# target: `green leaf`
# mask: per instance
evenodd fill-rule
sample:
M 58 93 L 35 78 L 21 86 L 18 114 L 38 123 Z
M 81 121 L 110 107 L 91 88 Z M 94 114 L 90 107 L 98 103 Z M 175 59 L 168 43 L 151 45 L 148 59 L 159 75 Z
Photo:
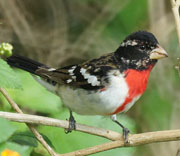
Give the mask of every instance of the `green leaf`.
M 9 141 L 17 143 L 21 145 L 25 145 L 35 147 L 39 146 L 38 145 L 38 143 L 36 138 L 33 133 L 28 131 L 23 131 L 25 132 L 18 132 L 12 135 L 10 139 L 9 140 Z M 45 141 L 52 147 L 54 147 L 52 143 L 51 142 L 48 137 L 43 134 L 41 134 Z
M 6 141 L 16 130 L 16 128 L 10 123 L 11 122 L 5 119 L 1 118 L 0 119 L 0 135 L 1 133 L 0 138 L 0 143 Z
M 22 88 L 20 81 L 16 74 L 9 66 L 4 60 L 0 59 L 0 87 L 7 88 L 14 88 L 18 89 Z
M 37 141 L 33 134 L 31 132 L 25 131 L 27 132 L 18 132 L 12 135 L 10 139 L 9 140 L 9 141 L 17 143 L 21 145 L 25 145 L 35 147 L 39 146 L 38 145 Z

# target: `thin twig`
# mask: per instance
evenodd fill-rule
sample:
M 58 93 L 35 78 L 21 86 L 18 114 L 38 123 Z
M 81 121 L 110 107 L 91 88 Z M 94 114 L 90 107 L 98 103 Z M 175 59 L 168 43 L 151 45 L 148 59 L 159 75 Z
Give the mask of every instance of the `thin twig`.
M 33 125 L 26 123 L 26 124 L 28 127 L 32 132 L 40 143 L 41 143 L 51 156 L 58 156 L 58 154 L 54 152 L 54 151 L 47 143 L 43 138 L 41 134 L 35 129 Z M 1 88 L 0 87 L 0 91 L 4 96 L 15 111 L 21 114 L 23 114 L 22 110 L 20 109 L 16 103 L 12 100 L 8 94 L 5 89 Z
M 180 130 L 165 130 L 167 131 L 162 131 L 150 132 L 138 134 L 133 134 L 129 135 L 128 140 L 129 140 L 129 144 L 125 146 L 124 143 L 124 141 L 122 137 L 115 141 L 99 145 L 85 149 L 80 150 L 65 154 L 61 154 L 61 156 L 74 156 L 74 155 L 78 156 L 87 155 L 95 153 L 112 149 L 122 147 L 136 146 L 141 145 L 158 142 L 176 141 L 180 140 Z M 68 126 L 68 122 L 67 121 L 59 120 L 51 118 L 44 117 L 33 115 L 23 114 L 4 112 L 0 111 L 0 117 L 2 117 L 11 121 L 22 122 L 20 123 L 40 124 L 50 126 L 62 127 L 67 128 L 66 126 Z M 79 124 L 77 125 L 82 128 L 84 126 Z M 86 127 L 85 125 L 84 129 L 89 128 L 88 126 Z M 92 128 L 93 130 L 93 127 L 89 127 Z
M 179 45 L 180 47 L 180 19 L 179 12 L 180 0 L 171 0 L 172 8 L 173 13 L 175 18 L 176 28 L 178 37 Z
M 47 117 L 45 117 L 34 115 L 25 114 L 13 113 L 6 112 L 0 111 L 0 117 L 2 117 L 8 119 L 8 120 L 17 122 L 33 124 L 44 125 L 48 126 L 61 127 L 67 129 L 69 124 L 69 122 L 65 120 L 60 120 Z M 79 131 L 94 135 L 95 135 L 106 138 L 112 140 L 118 140 L 122 138 L 122 136 L 120 133 L 112 131 L 99 128 L 89 126 L 81 124 L 76 123 L 76 131 Z
M 179 44 L 179 48 L 180 46 L 180 17 L 179 10 L 180 4 L 180 0 L 171 0 L 172 8 L 173 13 L 175 18 L 176 27 L 178 38 Z M 178 62 L 176 66 L 175 67 L 177 70 L 180 78 L 180 68 L 179 64 L 180 66 L 180 61 L 178 57 Z

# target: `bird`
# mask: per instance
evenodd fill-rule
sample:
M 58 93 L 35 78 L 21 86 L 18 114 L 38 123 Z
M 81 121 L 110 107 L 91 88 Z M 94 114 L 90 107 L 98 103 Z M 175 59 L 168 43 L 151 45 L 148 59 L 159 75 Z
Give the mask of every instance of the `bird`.
M 167 53 L 160 45 L 157 39 L 151 32 L 145 31 L 138 31 L 130 34 L 121 42 L 119 47 L 113 52 L 103 55 L 98 58 L 91 59 L 79 64 L 75 64 L 55 69 L 53 68 L 23 56 L 13 55 L 7 58 L 7 62 L 10 66 L 22 69 L 34 75 L 35 79 L 48 89 L 53 92 L 61 98 L 64 105 L 70 110 L 69 127 L 66 132 L 68 133 L 76 129 L 76 122 L 73 116 L 73 112 L 82 115 L 93 115 L 110 116 L 114 122 L 118 124 L 122 128 L 124 141 L 128 144 L 128 135 L 130 131 L 117 120 L 117 114 L 127 112 L 142 95 L 145 91 L 150 73 L 159 59 L 168 57 Z

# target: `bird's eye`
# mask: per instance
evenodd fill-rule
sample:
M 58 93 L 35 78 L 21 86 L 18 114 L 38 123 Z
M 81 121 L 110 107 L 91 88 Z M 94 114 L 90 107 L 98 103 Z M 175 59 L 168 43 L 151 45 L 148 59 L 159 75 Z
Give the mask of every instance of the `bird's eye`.
M 145 50 L 145 46 L 144 45 L 140 45 L 142 46 L 139 46 L 140 51 L 141 50 Z

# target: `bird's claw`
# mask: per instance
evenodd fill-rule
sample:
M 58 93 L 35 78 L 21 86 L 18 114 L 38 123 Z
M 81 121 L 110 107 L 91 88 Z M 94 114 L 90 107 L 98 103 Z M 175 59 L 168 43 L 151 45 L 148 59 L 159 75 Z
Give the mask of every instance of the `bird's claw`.
M 125 145 L 128 144 L 128 134 L 130 133 L 129 129 L 128 129 L 124 127 L 123 130 L 123 136 Z
M 70 133 L 74 130 L 76 129 L 76 122 L 73 116 L 71 115 L 70 114 L 69 122 L 69 126 L 65 131 L 66 134 Z

